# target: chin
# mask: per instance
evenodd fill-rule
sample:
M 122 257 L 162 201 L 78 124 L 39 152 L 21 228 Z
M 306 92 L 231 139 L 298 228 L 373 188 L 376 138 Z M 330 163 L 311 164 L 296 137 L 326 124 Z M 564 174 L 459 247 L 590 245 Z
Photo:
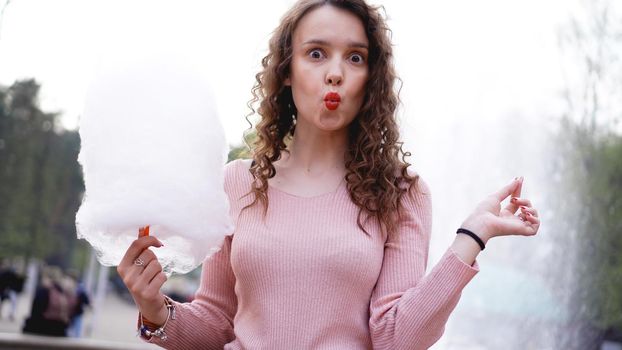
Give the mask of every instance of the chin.
M 356 112 L 354 111 L 343 109 L 338 109 L 333 111 L 324 110 L 319 116 L 318 124 L 324 125 L 327 129 L 329 126 L 332 130 L 334 128 L 338 129 L 347 127 L 356 117 Z
M 339 116 L 321 116 L 316 124 L 319 129 L 326 131 L 337 131 L 345 128 L 349 125 L 345 121 L 343 117 Z

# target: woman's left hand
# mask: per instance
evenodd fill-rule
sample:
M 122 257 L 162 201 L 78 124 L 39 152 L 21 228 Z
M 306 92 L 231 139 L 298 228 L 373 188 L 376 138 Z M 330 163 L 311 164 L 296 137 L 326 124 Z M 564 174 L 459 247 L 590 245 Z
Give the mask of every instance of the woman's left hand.
M 540 221 L 537 210 L 533 208 L 529 199 L 520 197 L 523 183 L 523 177 L 516 179 L 498 191 L 490 195 L 478 204 L 474 211 L 463 223 L 461 227 L 470 230 L 476 234 L 486 243 L 489 239 L 496 236 L 511 235 L 533 236 L 537 233 L 540 225 Z M 508 196 L 512 196 L 510 202 L 505 208 L 501 209 L 501 204 Z M 520 209 L 520 215 L 514 214 Z

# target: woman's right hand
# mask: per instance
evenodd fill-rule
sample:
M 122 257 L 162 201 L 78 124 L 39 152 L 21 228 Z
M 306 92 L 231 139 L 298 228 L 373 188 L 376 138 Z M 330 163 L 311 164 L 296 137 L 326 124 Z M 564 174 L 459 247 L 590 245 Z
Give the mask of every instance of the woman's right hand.
M 165 304 L 165 297 L 160 291 L 162 286 L 167 279 L 155 254 L 148 248 L 152 246 L 158 248 L 164 245 L 153 236 L 145 236 L 134 240 L 126 252 L 117 268 L 117 270 L 132 296 L 139 310 L 146 319 L 153 323 L 160 325 L 164 324 L 168 315 L 168 311 Z

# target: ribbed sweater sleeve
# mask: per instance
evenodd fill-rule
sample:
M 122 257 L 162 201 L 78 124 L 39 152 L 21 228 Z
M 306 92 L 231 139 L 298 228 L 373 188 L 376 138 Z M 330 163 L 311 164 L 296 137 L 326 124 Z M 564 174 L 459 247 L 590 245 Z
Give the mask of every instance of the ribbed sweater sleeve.
M 222 249 L 204 261 L 203 266 L 200 286 L 195 295 L 195 299 L 190 303 L 174 303 L 175 310 L 175 320 L 170 320 L 165 329 L 168 339 L 164 341 L 156 337 L 151 337 L 149 342 L 154 343 L 166 349 L 217 349 L 222 350 L 224 345 L 234 340 L 233 321 L 237 307 L 237 302 L 234 290 L 235 279 L 229 262 L 232 237 L 226 236 Z
M 397 232 L 389 236 L 385 244 L 382 270 L 372 294 L 370 305 L 370 332 L 374 349 L 426 349 L 433 345 L 443 334 L 445 325 L 451 312 L 455 307 L 465 286 L 479 270 L 477 263 L 471 266 L 462 262 L 450 248 L 428 275 L 424 277 L 427 263 L 432 224 L 432 205 L 430 192 L 426 183 L 419 177 L 417 190 L 412 190 L 404 202 L 405 215 Z

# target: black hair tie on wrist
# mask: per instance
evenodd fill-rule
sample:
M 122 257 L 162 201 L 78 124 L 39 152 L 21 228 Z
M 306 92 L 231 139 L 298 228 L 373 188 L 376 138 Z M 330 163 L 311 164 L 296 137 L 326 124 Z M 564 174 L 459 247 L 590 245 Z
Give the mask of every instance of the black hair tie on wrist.
M 468 230 L 463 228 L 459 228 L 456 232 L 457 234 L 462 233 L 466 234 L 473 238 L 478 244 L 483 252 L 484 248 L 485 250 L 485 243 L 481 240 L 482 239 L 472 232 Z

